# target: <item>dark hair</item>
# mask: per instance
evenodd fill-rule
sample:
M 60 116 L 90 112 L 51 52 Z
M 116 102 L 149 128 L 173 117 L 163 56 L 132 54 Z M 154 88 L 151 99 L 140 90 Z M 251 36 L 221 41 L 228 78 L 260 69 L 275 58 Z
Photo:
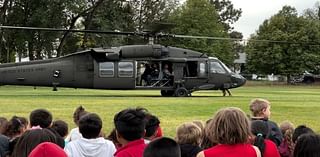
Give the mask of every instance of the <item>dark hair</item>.
M 51 125 L 52 121 L 52 115 L 48 110 L 44 109 L 37 109 L 33 111 L 30 114 L 29 121 L 30 119 L 30 125 L 33 126 L 40 126 L 42 128 L 47 128 Z
M 175 140 L 165 137 L 161 137 L 163 138 L 159 138 L 149 143 L 145 149 L 143 155 L 143 157 L 180 157 L 181 155 L 181 151 L 179 146 Z
M 142 138 L 144 134 L 146 122 L 145 116 L 146 118 L 146 110 L 142 108 L 138 108 L 134 109 L 129 108 L 124 110 L 123 110 L 115 115 L 114 118 L 114 124 L 117 131 L 124 139 L 128 141 L 133 141 Z
M 320 136 L 312 133 L 308 133 L 300 136 L 297 140 L 294 151 L 294 157 L 319 157 L 320 155 Z
M 314 133 L 314 131 L 310 128 L 304 125 L 299 125 L 294 131 L 292 136 L 292 140 L 295 144 L 296 141 L 299 137 L 300 136 L 303 134 L 310 133 Z
M 111 141 L 113 142 L 113 144 L 117 147 L 115 148 L 121 147 L 121 145 L 117 138 L 116 131 L 115 127 L 113 130 L 112 128 L 112 130 L 106 138 Z
M 6 131 L 8 120 L 4 117 L 0 117 L 0 134 L 2 134 Z
M 102 126 L 102 121 L 98 115 L 94 113 L 90 113 L 82 117 L 79 121 L 79 130 L 83 137 L 88 139 L 97 138 L 99 136 Z
M 155 134 L 158 128 L 160 123 L 159 119 L 155 116 L 153 115 L 149 115 L 148 117 L 147 115 L 147 120 L 145 130 L 146 130 L 145 137 L 150 137 Z
M 22 133 L 24 127 L 25 127 L 23 123 L 21 121 L 17 116 L 13 116 L 9 121 L 7 125 L 6 132 L 5 130 L 4 135 L 10 138 L 11 139 L 18 135 Z
M 28 123 L 29 123 L 27 119 L 28 118 L 22 117 L 17 117 L 24 126 L 26 130 L 27 126 L 28 128 Z
M 80 106 L 78 107 L 77 107 L 73 114 L 73 120 L 76 125 L 79 126 L 79 121 L 81 117 L 87 114 L 88 114 L 88 112 L 84 110 L 86 109 L 81 106 Z
M 32 150 L 39 144 L 43 142 L 49 142 L 56 143 L 56 138 L 55 136 L 50 130 L 46 129 L 35 129 L 33 130 L 29 130 L 24 133 L 19 139 L 16 144 L 13 151 L 12 157 L 27 157 Z
M 263 155 L 265 151 L 265 139 L 268 135 L 269 134 L 269 130 L 267 122 L 265 122 L 261 120 L 253 120 L 251 123 L 251 131 L 254 136 L 255 136 L 254 145 L 258 147 L 261 153 L 261 157 L 263 157 Z
M 51 128 L 57 132 L 61 137 L 65 137 L 68 133 L 68 125 L 65 121 L 61 120 L 57 120 L 52 123 L 52 127 Z

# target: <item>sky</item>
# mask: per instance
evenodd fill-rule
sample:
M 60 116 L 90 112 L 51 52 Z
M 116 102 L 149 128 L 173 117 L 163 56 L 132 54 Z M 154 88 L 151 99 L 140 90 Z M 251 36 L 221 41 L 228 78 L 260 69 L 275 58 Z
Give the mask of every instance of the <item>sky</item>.
M 316 2 L 320 2 L 320 0 L 231 0 L 234 5 L 235 8 L 242 8 L 242 14 L 239 20 L 233 25 L 236 31 L 242 32 L 244 36 L 244 38 L 248 38 L 251 34 L 255 33 L 257 29 L 258 29 L 260 24 L 262 24 L 265 19 L 269 19 L 272 15 L 276 14 L 280 10 L 281 10 L 284 5 L 289 5 L 296 8 L 300 16 L 306 8 L 313 8 L 316 3 Z
M 264 20 L 269 19 L 272 15 L 276 14 L 280 10 L 281 10 L 284 5 L 289 5 L 296 8 L 300 16 L 306 8 L 313 8 L 316 3 L 316 2 L 320 2 L 320 0 L 230 0 L 233 4 L 235 8 L 242 8 L 242 14 L 239 20 L 233 25 L 236 31 L 242 32 L 244 37 L 244 38 L 248 38 L 251 34 L 255 33 L 257 29 L 258 29 L 260 24 L 262 24 Z M 180 0 L 181 2 L 185 2 L 187 0 Z

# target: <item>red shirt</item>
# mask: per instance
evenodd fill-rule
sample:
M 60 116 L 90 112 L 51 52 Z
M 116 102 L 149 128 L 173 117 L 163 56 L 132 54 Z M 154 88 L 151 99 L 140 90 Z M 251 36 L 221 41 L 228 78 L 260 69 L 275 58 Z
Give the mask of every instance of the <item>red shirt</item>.
M 230 145 L 224 144 L 220 144 L 210 148 L 203 151 L 205 157 L 257 157 L 256 151 L 255 150 L 251 144 L 240 144 Z
M 143 156 L 143 152 L 146 146 L 146 145 L 143 139 L 137 139 L 139 140 L 132 141 L 128 143 L 124 146 L 118 149 L 114 155 L 116 157 L 141 157 Z
M 263 156 L 266 157 L 280 157 L 280 155 L 277 148 L 276 144 L 270 140 L 266 139 L 265 142 L 265 149 L 263 153 Z

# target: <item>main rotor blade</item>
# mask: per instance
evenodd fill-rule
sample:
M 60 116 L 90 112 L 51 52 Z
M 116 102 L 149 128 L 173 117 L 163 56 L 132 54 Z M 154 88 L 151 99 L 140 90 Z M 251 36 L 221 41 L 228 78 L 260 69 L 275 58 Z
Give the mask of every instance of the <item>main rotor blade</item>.
M 76 32 L 91 33 L 102 34 L 119 35 L 142 35 L 141 33 L 135 32 L 125 32 L 109 31 L 91 30 L 86 30 L 70 29 L 52 28 L 34 27 L 28 27 L 10 26 L 0 26 L 0 29 L 8 29 L 25 30 L 43 31 L 47 31 L 64 32 Z
M 129 32 L 111 31 L 91 30 L 68 29 L 56 28 L 52 28 L 34 27 L 30 27 L 10 26 L 0 26 L 0 30 L 3 29 L 27 30 L 40 31 L 45 31 L 66 32 L 75 32 L 92 33 L 99 34 L 118 35 L 129 36 L 133 36 L 154 37 L 166 37 L 181 38 L 200 39 L 221 40 L 237 41 L 252 42 L 266 42 L 273 43 L 294 44 L 315 45 L 320 45 L 320 42 L 316 41 L 310 42 L 299 42 L 289 41 L 273 40 L 269 40 L 249 39 L 244 39 L 232 38 L 220 37 L 202 36 L 182 35 L 169 34 L 165 34 L 154 32 Z
M 199 39 L 204 39 L 219 40 L 226 40 L 239 41 L 243 41 L 243 39 L 232 38 L 218 37 L 203 36 L 199 36 L 183 35 L 168 35 L 176 38 L 184 38 Z

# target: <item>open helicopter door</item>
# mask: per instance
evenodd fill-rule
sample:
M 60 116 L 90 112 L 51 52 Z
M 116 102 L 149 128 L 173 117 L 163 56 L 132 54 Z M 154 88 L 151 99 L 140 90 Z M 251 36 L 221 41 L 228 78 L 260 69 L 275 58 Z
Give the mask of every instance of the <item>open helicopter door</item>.
M 202 85 L 206 84 L 208 81 L 208 68 L 206 60 L 199 60 L 197 61 L 187 61 L 184 70 L 184 75 L 185 85 L 187 89 L 192 89 L 197 88 Z

